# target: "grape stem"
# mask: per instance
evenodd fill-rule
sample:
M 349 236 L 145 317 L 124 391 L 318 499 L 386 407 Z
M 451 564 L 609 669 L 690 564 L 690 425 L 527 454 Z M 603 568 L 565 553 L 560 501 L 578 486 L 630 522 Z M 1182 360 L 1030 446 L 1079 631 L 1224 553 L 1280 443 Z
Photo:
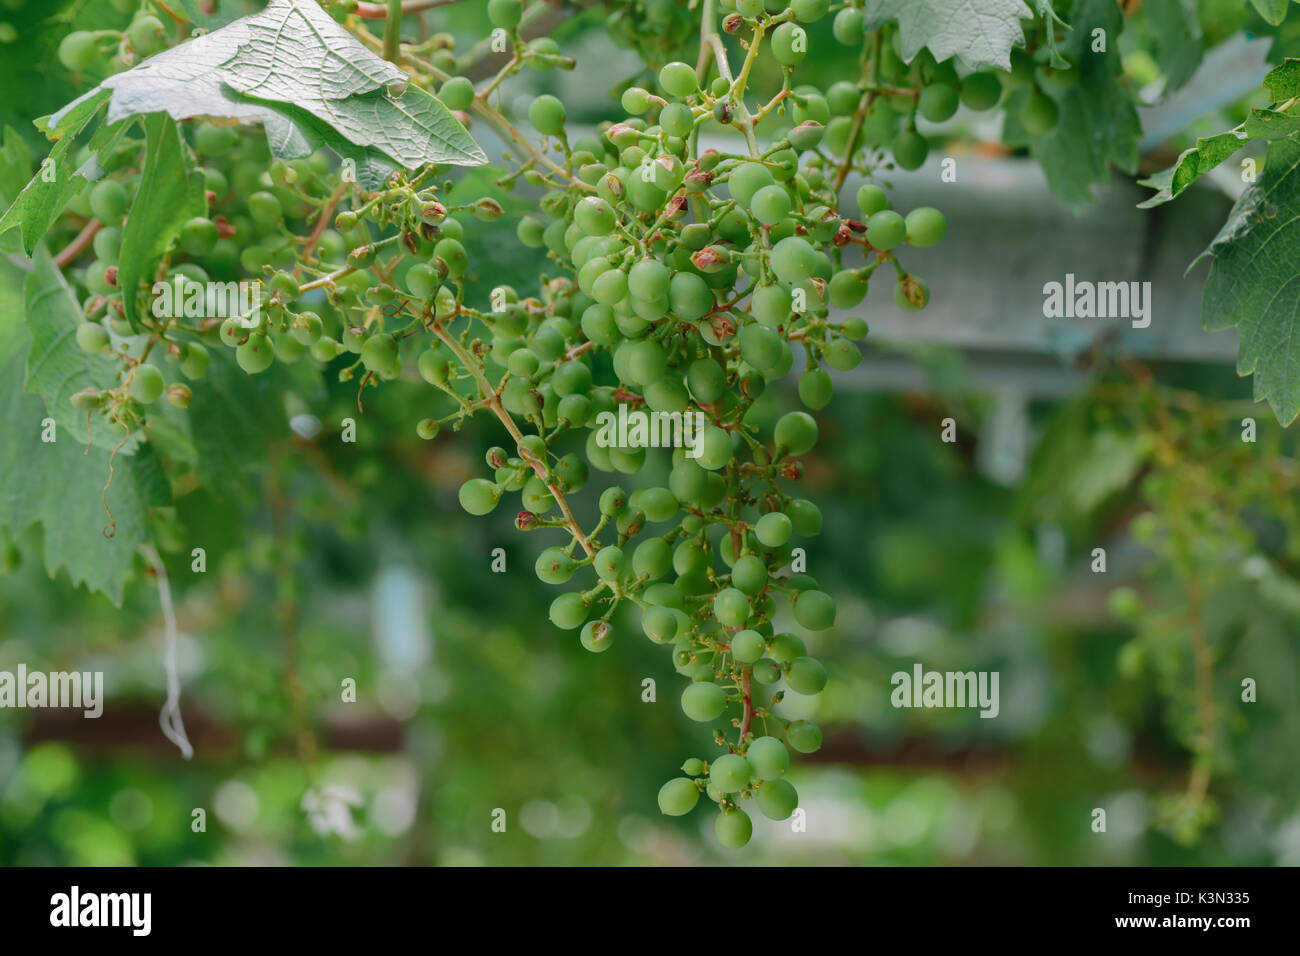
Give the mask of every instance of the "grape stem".
M 90 244 L 103 225 L 98 219 L 91 219 L 73 240 L 52 259 L 57 268 L 64 268 L 78 257 Z
M 473 376 L 488 406 L 504 425 L 517 444 L 523 439 L 524 435 L 509 413 L 502 404 L 499 395 L 487 380 L 475 360 L 455 338 L 439 322 L 430 322 L 430 328 Z M 565 496 L 556 483 L 549 478 L 546 463 L 526 455 L 525 459 L 544 483 L 560 508 L 567 528 L 589 557 L 594 557 L 595 550 L 573 514 Z
M 397 64 L 400 59 L 401 29 L 404 6 L 402 0 L 387 0 L 387 6 L 383 45 L 383 55 L 386 60 Z
M 387 5 L 369 2 L 358 2 L 355 14 L 364 19 L 385 19 L 391 16 L 391 9 L 395 4 L 398 8 L 398 18 L 404 14 L 412 14 L 439 7 L 452 5 L 465 0 L 406 0 L 402 3 L 395 0 L 389 0 Z

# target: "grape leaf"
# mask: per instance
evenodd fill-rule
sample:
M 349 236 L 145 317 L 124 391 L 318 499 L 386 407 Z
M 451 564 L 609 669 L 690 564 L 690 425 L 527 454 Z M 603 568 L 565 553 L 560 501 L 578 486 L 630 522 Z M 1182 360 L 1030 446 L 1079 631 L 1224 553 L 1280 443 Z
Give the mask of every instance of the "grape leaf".
M 1246 137 L 1263 139 L 1271 141 L 1292 136 L 1300 129 L 1300 115 L 1267 109 L 1251 109 L 1244 124 Z
M 1254 374 L 1255 400 L 1267 400 L 1281 424 L 1288 425 L 1300 414 L 1300 275 L 1295 265 L 1300 259 L 1300 143 L 1289 139 L 1271 144 L 1261 178 L 1238 199 L 1225 225 L 1202 256 L 1213 258 L 1202 296 L 1202 319 L 1207 330 L 1216 331 L 1236 326 L 1239 339 L 1237 370 L 1240 375 Z
M 897 19 L 899 26 L 900 54 L 909 63 L 923 47 L 928 47 L 938 62 L 954 56 L 973 70 L 986 67 L 1010 70 L 1010 49 L 1025 42 L 1021 20 L 1033 18 L 1032 10 L 1021 0 L 866 0 L 865 11 L 868 29 L 875 29 L 890 19 Z
M 24 284 L 24 314 L 32 338 L 26 364 L 25 389 L 40 396 L 48 412 L 63 432 L 77 441 L 112 448 L 120 439 L 112 435 L 102 415 L 88 415 L 73 408 L 70 399 L 73 394 L 86 388 L 107 389 L 115 386 L 119 363 L 105 355 L 88 355 L 78 345 L 74 334 L 81 321 L 81 310 L 67 282 L 44 248 L 39 247 L 34 258 L 33 268 Z M 138 441 L 133 438 L 119 450 L 119 456 L 133 453 Z
M 1252 5 L 1266 21 L 1275 26 L 1281 24 L 1286 17 L 1291 0 L 1251 0 Z
M 1030 141 L 1031 152 L 1040 163 L 1055 194 L 1070 204 L 1083 205 L 1091 201 L 1093 187 L 1110 185 L 1113 165 L 1130 174 L 1137 169 L 1141 124 L 1127 88 L 1118 81 L 1123 71 L 1117 42 L 1123 27 L 1122 13 L 1114 0 L 1083 0 L 1073 9 L 1073 27 L 1062 46 L 1079 75 L 1078 80 L 1058 97 L 1059 119 L 1053 130 Z M 1093 31 L 1101 29 L 1108 40 L 1105 52 L 1092 52 Z
M 136 295 L 141 280 L 149 280 L 155 267 L 188 219 L 206 214 L 205 177 L 196 167 L 174 121 L 167 114 L 158 113 L 147 118 L 145 125 L 147 140 L 147 155 L 137 195 L 124 226 L 118 266 L 117 284 L 123 291 L 124 316 L 134 327 L 138 326 Z
M 12 127 L 5 126 L 3 137 L 3 145 L 0 149 L 0 201 L 6 208 L 19 194 L 28 182 L 31 175 L 31 155 L 26 143 Z M 21 236 L 13 234 L 11 229 L 0 234 L 0 252 L 7 253 L 17 252 L 22 248 Z
M 1269 91 L 1270 97 L 1275 103 L 1300 95 L 1300 59 L 1287 57 L 1267 74 L 1263 81 L 1263 86 Z
M 1196 146 L 1185 150 L 1172 166 L 1143 180 L 1138 183 L 1157 190 L 1156 194 L 1138 204 L 1139 208 L 1151 208 L 1172 200 L 1200 177 L 1217 166 L 1246 144 L 1248 138 L 1247 134 L 1230 131 L 1210 137 L 1198 138 Z
M 24 391 L 22 385 L 29 344 L 28 332 L 19 312 L 0 312 L 0 419 L 7 423 L 0 433 L 0 514 L 0 524 L 16 535 L 35 523 L 42 527 L 46 568 L 52 576 L 64 566 L 73 582 L 103 593 L 119 606 L 136 547 L 145 541 L 148 508 L 168 502 L 171 493 L 156 456 L 146 445 L 129 458 L 118 453 L 112 464 L 113 482 L 105 494 L 111 449 L 100 445 L 90 449 L 69 438 L 67 430 L 56 426 L 55 442 L 42 442 L 42 423 L 48 413 L 41 397 Z M 8 262 L 0 261 L 0 284 L 11 290 L 22 284 L 22 272 Z M 100 532 L 110 522 L 100 495 L 104 496 L 116 521 L 116 532 L 110 539 Z
M 38 122 L 56 142 L 49 156 L 28 184 L 14 199 L 0 219 L 0 235 L 15 227 L 21 228 L 22 248 L 29 255 L 69 202 L 88 181 L 73 163 L 76 137 L 100 110 L 108 94 L 103 94 L 80 98 L 47 123 Z M 111 147 L 125 130 L 120 126 L 102 126 L 89 142 L 92 152 Z
M 1181 88 L 1192 76 L 1202 61 L 1202 33 L 1195 0 L 1146 0 L 1142 9 L 1153 43 L 1155 59 L 1160 66 L 1165 79 L 1165 93 Z

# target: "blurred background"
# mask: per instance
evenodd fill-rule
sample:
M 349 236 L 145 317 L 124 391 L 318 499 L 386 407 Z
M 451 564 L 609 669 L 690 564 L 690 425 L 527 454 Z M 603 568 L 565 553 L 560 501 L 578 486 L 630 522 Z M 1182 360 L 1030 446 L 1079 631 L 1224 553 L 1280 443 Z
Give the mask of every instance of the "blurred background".
M 964 111 L 939 129 L 927 167 L 887 177 L 899 208 L 936 204 L 950 217 L 946 241 L 907 261 L 932 286 L 931 308 L 905 315 L 878 289 L 861 311 L 873 329 L 862 366 L 840 375 L 803 483 L 825 514 L 825 531 L 808 545 L 808 569 L 841 607 L 836 626 L 807 640 L 832 677 L 816 704 L 791 699 L 787 712 L 819 721 L 826 744 L 790 771 L 809 819 L 806 834 L 756 816 L 754 841 L 737 853 L 717 847 L 711 812 L 664 818 L 654 795 L 687 757 L 713 753 L 709 731 L 680 713 L 672 661 L 627 619 L 612 653 L 591 656 L 545 617 L 554 592 L 531 572 L 546 534 L 519 534 L 507 509 L 483 520 L 462 513 L 455 492 L 504 436 L 491 419 L 420 443 L 414 422 L 450 410 L 416 378 L 372 392 L 358 417 L 355 388 L 302 364 L 228 411 L 233 480 L 217 492 L 199 486 L 153 522 L 177 606 L 183 718 L 196 754 L 187 762 L 159 730 L 165 633 L 155 578 L 137 556 L 120 605 L 46 573 L 39 527 L 7 538 L 0 587 L 0 669 L 103 671 L 108 702 L 98 721 L 70 711 L 0 710 L 0 864 L 406 864 L 1300 864 L 1300 529 L 1296 443 L 1234 373 L 1235 340 L 1200 331 L 1200 272 L 1182 275 L 1224 221 L 1239 183 L 1209 180 L 1160 210 L 1135 209 L 1148 191 L 1122 180 L 1087 203 L 1061 201 L 1032 159 L 1002 145 L 998 120 Z M 1238 123 L 1277 45 L 1251 36 L 1245 17 L 1205 29 L 1206 62 L 1183 92 L 1145 107 L 1144 173 L 1165 167 L 1197 134 Z M 1 119 L 44 155 L 32 122 L 80 92 L 52 54 L 66 32 L 124 22 L 109 3 L 54 2 L 38 17 L 7 0 L 23 39 L 0 47 Z M 617 93 L 645 77 L 639 55 L 614 43 L 599 9 L 586 9 L 551 32 L 578 69 L 525 76 L 505 101 L 520 118 L 536 92 L 557 92 L 580 124 L 618 118 Z M 496 195 L 512 216 L 465 229 L 472 270 L 483 290 L 504 282 L 531 291 L 545 262 L 514 240 L 513 221 L 536 197 L 496 190 L 493 169 L 460 176 L 462 195 Z M 1153 282 L 1153 325 L 1042 318 L 1042 285 L 1065 278 Z M 894 709 L 889 675 L 919 663 L 928 670 L 999 671 L 1002 712 Z M 471 47 L 489 32 L 479 3 L 430 13 L 427 23 Z M 827 84 L 848 73 L 853 53 L 828 41 L 800 77 Z M 0 327 L 21 321 L 21 265 L 0 261 Z M 1141 29 L 1125 33 L 1125 66 L 1137 85 L 1159 81 Z M 794 406 L 798 369 L 761 399 L 770 421 Z M 670 462 L 652 457 L 634 483 L 662 484 Z M 589 521 L 604 481 L 576 496 L 578 516 Z M 357 443 L 339 442 L 338 422 L 358 418 Z M 190 574 L 191 548 L 206 549 L 207 573 Z M 943 158 L 956 157 L 957 181 L 940 181 Z M 501 151 L 486 129 L 471 128 L 491 156 Z M 641 701 L 643 679 L 657 681 L 659 702 Z M 505 549 L 506 573 L 489 570 L 495 548 Z M 507 811 L 506 833 L 491 830 L 494 809 Z M 1094 809 L 1106 810 L 1106 833 L 1093 832 Z M 212 25 L 242 8 L 223 0 Z M 216 360 L 211 375 L 240 375 Z

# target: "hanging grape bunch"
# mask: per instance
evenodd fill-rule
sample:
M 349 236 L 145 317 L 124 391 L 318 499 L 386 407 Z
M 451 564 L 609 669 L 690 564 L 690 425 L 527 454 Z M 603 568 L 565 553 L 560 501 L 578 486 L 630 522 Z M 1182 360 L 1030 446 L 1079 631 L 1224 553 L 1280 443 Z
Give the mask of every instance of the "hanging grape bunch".
M 698 10 L 659 0 L 608 3 L 610 30 L 647 57 L 648 70 L 620 93 L 623 118 L 571 139 L 564 103 L 549 94 L 532 99 L 522 130 L 500 110 L 501 91 L 520 73 L 575 66 L 550 37 L 524 38 L 521 0 L 488 0 L 490 22 L 509 40 L 509 61 L 489 80 L 472 83 L 449 34 L 401 48 L 364 30 L 347 3 L 326 8 L 357 36 L 356 55 L 401 65 L 410 97 L 432 92 L 448 117 L 493 128 L 509 145 L 507 187 L 533 186 L 538 211 L 517 221 L 517 239 L 553 262 L 534 296 L 505 286 L 473 287 L 464 231 L 504 215 L 497 201 L 460 190 L 449 164 L 471 165 L 471 140 L 460 158 L 411 168 L 359 153 L 348 177 L 326 152 L 284 158 L 248 128 L 196 115 L 181 151 L 195 159 L 200 207 L 180 223 L 155 275 L 178 290 L 239 278 L 263 279 L 259 299 L 235 315 L 153 314 L 145 275 L 123 289 L 124 220 L 141 194 L 140 140 L 120 136 L 97 154 L 109 175 L 70 202 L 72 216 L 98 223 L 71 273 L 86 294 L 77 343 L 118 363 L 117 384 L 73 395 L 74 405 L 122 443 L 150 432 L 149 407 L 163 397 L 184 408 L 217 349 L 230 348 L 241 370 L 255 376 L 279 363 L 316 362 L 365 392 L 398 379 L 425 382 L 455 402 L 453 413 L 413 424 L 423 440 L 489 412 L 508 435 L 459 491 L 460 505 L 474 516 L 510 506 L 520 530 L 554 536 L 534 567 L 540 580 L 566 589 L 550 605 L 550 620 L 596 654 L 635 636 L 663 645 L 687 683 L 679 699 L 686 716 L 714 727 L 717 752 L 690 758 L 658 794 L 663 813 L 682 816 L 704 795 L 717 805 L 716 833 L 726 847 L 749 842 L 752 811 L 787 820 L 799 799 L 785 778 L 791 750 L 810 754 L 822 745 L 818 726 L 774 712 L 787 690 L 816 696 L 828 677 L 797 633 L 776 630 L 774 619 L 789 607 L 800 630 L 821 632 L 835 625 L 836 604 L 809 574 L 790 572 L 792 548 L 823 530 L 819 507 L 799 493 L 803 457 L 819 439 L 815 413 L 831 400 L 833 371 L 856 367 L 868 323 L 860 316 L 830 317 L 866 305 L 917 311 L 927 304 L 928 288 L 904 267 L 905 246 L 931 247 L 944 236 L 945 216 L 931 207 L 895 211 L 885 188 L 890 171 L 918 169 L 929 151 L 915 119 L 948 120 L 961 102 L 985 110 L 998 102 L 1002 85 L 994 73 L 959 74 L 924 51 L 904 64 L 893 23 L 868 31 L 860 7 L 825 0 L 703 2 Z M 155 19 L 143 11 L 124 34 L 71 34 L 59 54 L 69 69 L 115 72 L 150 53 Z M 702 427 L 690 446 L 661 452 L 602 441 L 601 412 L 636 411 L 699 417 Z M 812 25 L 833 14 L 833 41 L 859 51 L 860 74 L 822 90 L 798 83 Z M 793 370 L 796 350 L 805 364 L 796 392 L 806 410 L 788 410 L 767 434 L 750 419 L 755 399 Z M 616 476 L 641 473 L 649 454 L 672 455 L 667 485 L 625 492 Z M 582 525 L 570 500 L 584 490 L 598 504 L 599 518 Z M 621 633 L 614 614 L 629 604 L 640 614 L 640 635 Z M 781 85 L 755 93 L 758 64 Z M 275 0 L 267 12 L 292 13 L 306 0 Z M 585 441 L 584 454 L 555 450 L 576 435 Z M 850 175 L 867 181 L 844 199 Z M 592 470 L 612 477 L 594 488 Z M 148 145 L 166 146 L 166 128 Z

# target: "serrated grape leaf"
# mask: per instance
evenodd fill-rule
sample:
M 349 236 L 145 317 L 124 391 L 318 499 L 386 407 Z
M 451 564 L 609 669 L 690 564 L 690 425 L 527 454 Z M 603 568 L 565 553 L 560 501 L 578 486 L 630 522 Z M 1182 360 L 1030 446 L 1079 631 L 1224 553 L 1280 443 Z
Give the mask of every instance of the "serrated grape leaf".
M 285 124 L 302 144 L 300 152 L 284 148 L 277 154 L 274 144 L 271 151 L 283 159 L 297 158 L 308 155 L 321 147 L 328 147 L 342 159 L 353 163 L 357 182 L 366 190 L 377 191 L 385 187 L 389 179 L 400 166 L 384 153 L 374 148 L 359 146 L 345 138 L 336 131 L 306 112 L 284 104 L 277 104 L 277 109 L 284 114 Z
M 1300 95 L 1300 59 L 1292 58 L 1285 58 L 1282 63 L 1272 69 L 1264 78 L 1263 85 L 1269 91 L 1271 99 L 1276 103 Z
M 117 285 L 123 292 L 124 317 L 134 327 L 138 327 L 137 293 L 140 282 L 150 280 L 156 266 L 187 220 L 206 214 L 205 180 L 202 171 L 198 170 L 175 122 L 166 113 L 157 113 L 146 118 L 147 153 L 138 191 L 124 226 L 118 264 Z
M 1244 124 L 1244 129 L 1247 136 L 1271 141 L 1290 137 L 1300 130 L 1300 115 L 1268 109 L 1251 109 Z
M 42 423 L 48 412 L 41 398 L 22 389 L 29 339 L 20 314 L 0 314 L 0 420 L 6 422 L 0 433 L 0 524 L 16 535 L 35 523 L 42 527 L 46 568 L 53 577 L 60 567 L 66 568 L 73 583 L 104 593 L 119 607 L 135 549 L 145 541 L 148 508 L 168 502 L 171 493 L 156 456 L 145 446 L 129 458 L 119 454 L 113 461 L 113 481 L 106 494 L 103 490 L 108 478 L 111 447 L 97 446 L 89 450 L 71 438 L 66 430 L 57 426 L 55 442 L 42 442 Z M 0 262 L 0 282 L 10 288 L 22 284 L 22 273 L 8 262 Z M 109 520 L 100 496 L 104 497 L 116 521 L 116 532 L 110 539 L 102 533 Z
M 14 228 L 21 229 L 22 249 L 30 256 L 41 238 L 49 229 L 68 203 L 87 182 L 73 162 L 77 136 L 100 110 L 109 95 L 105 94 L 80 98 L 55 117 L 37 124 L 56 141 L 49 156 L 27 185 L 14 198 L 0 219 L 0 236 Z M 102 126 L 93 136 L 89 145 L 93 153 L 113 146 L 125 130 L 120 126 Z
M 1021 0 L 866 0 L 865 12 L 868 29 L 873 29 L 892 19 L 897 19 L 899 27 L 900 55 L 909 63 L 922 48 L 928 47 L 936 60 L 942 61 L 954 56 L 971 69 L 987 67 L 1010 70 L 1010 50 L 1025 41 L 1021 21 L 1032 18 L 1034 12 Z
M 1266 21 L 1275 26 L 1281 24 L 1286 17 L 1291 0 L 1251 0 L 1252 5 Z
M 1165 79 L 1165 93 L 1171 92 L 1183 86 L 1193 75 L 1201 62 L 1203 53 L 1202 34 L 1195 0 L 1145 0 L 1142 9 L 1153 44 L 1153 53 Z
M 1202 296 L 1202 321 L 1211 332 L 1236 326 L 1239 339 L 1237 370 L 1240 375 L 1254 374 L 1254 399 L 1267 401 L 1282 425 L 1289 425 L 1300 412 L 1300 267 L 1300 142 L 1282 139 L 1270 145 L 1262 176 L 1241 195 L 1222 229 L 1203 255 L 1213 258 Z
M 1141 124 L 1128 89 L 1119 81 L 1123 70 L 1117 42 L 1123 27 L 1123 17 L 1115 0 L 1083 0 L 1072 10 L 1073 29 L 1062 46 L 1079 75 L 1077 82 L 1058 96 L 1059 119 L 1052 131 L 1031 140 L 1030 150 L 1043 168 L 1053 193 L 1071 205 L 1085 205 L 1093 198 L 1093 187 L 1110 185 L 1113 166 L 1132 174 L 1138 165 Z M 1108 39 L 1105 52 L 1092 52 L 1093 32 L 1100 29 Z
M 112 448 L 121 440 L 112 436 L 103 415 L 90 415 L 74 409 L 70 400 L 73 394 L 87 388 L 106 389 L 116 386 L 119 363 L 105 355 L 88 355 L 77 345 L 75 333 L 83 317 L 71 288 L 42 246 L 34 255 L 33 267 L 24 284 L 24 312 L 31 339 L 27 360 L 24 389 L 38 395 L 59 427 L 61 440 Z M 139 440 L 132 438 L 119 451 L 119 456 L 132 454 Z
M 1200 177 L 1217 166 L 1244 146 L 1249 138 L 1246 134 L 1231 131 L 1199 139 L 1196 146 L 1184 151 L 1172 166 L 1143 180 L 1139 180 L 1139 184 L 1157 190 L 1156 194 L 1138 204 L 1139 208 L 1151 208 L 1169 201 L 1177 196 Z
M 25 141 L 12 127 L 5 126 L 3 136 L 3 144 L 0 148 L 0 204 L 7 208 L 29 181 L 31 174 L 31 155 Z M 21 237 L 8 230 L 0 234 L 0 252 L 7 253 L 18 252 L 22 248 Z

